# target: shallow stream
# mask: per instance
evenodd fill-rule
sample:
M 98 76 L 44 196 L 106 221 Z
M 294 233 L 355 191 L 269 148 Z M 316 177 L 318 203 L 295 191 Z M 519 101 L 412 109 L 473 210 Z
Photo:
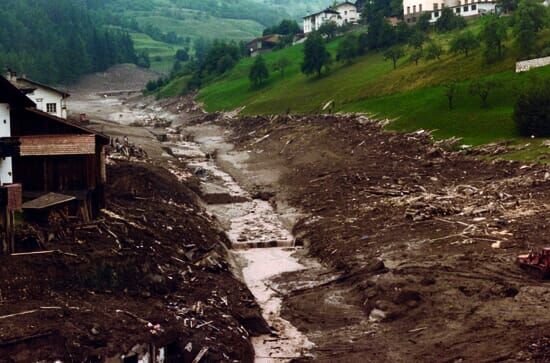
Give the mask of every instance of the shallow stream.
M 313 344 L 289 322 L 281 317 L 282 298 L 280 289 L 275 282 L 275 278 L 283 273 L 304 270 L 308 268 L 301 263 L 295 255 L 299 248 L 294 246 L 294 238 L 282 222 L 277 212 L 269 202 L 259 199 L 255 199 L 235 181 L 231 175 L 222 170 L 215 160 L 210 158 L 211 151 L 227 148 L 227 145 L 221 136 L 211 137 L 197 138 L 197 142 L 176 142 L 169 145 L 173 154 L 186 161 L 202 181 L 201 188 L 203 196 L 214 195 L 226 195 L 225 200 L 234 200 L 230 203 L 208 204 L 206 209 L 219 220 L 225 228 L 232 245 L 232 252 L 242 271 L 242 278 L 262 308 L 264 317 L 273 330 L 273 334 L 257 337 L 252 340 L 256 353 L 256 362 L 284 362 L 307 355 Z

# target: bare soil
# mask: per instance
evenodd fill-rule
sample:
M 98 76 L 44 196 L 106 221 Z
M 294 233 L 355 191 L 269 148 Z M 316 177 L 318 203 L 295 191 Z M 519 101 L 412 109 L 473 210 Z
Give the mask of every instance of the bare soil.
M 59 359 L 68 362 L 97 362 L 126 353 L 136 345 L 154 343 L 161 347 L 174 342 L 181 352 L 180 361 L 192 361 L 203 347 L 210 348 L 202 361 L 214 362 L 235 360 L 253 362 L 254 352 L 248 336 L 270 332 L 253 297 L 244 284 L 233 277 L 226 246 L 228 242 L 226 236 L 199 206 L 196 193 L 164 168 L 147 163 L 118 162 L 108 168 L 107 210 L 99 221 L 86 225 L 61 221 L 53 222 L 49 225 L 25 225 L 20 232 L 20 239 L 42 239 L 47 250 L 59 251 L 48 255 L 5 256 L 0 259 L 0 362 L 24 362 Z M 11 317 L 4 316 L 29 311 L 35 312 Z M 195 188 L 198 183 L 191 180 L 187 185 Z
M 324 116 L 226 117 L 218 115 L 216 123 L 233 131 L 231 141 L 250 157 L 246 162 L 250 170 L 274 170 L 282 175 L 277 181 L 259 186 L 307 215 L 293 230 L 298 240 L 309 248 L 310 253 L 341 274 L 337 280 L 311 288 L 298 289 L 285 298 L 284 316 L 316 343 L 315 361 L 346 362 L 382 361 L 387 362 L 439 362 L 550 361 L 550 283 L 533 279 L 514 264 L 515 258 L 520 253 L 550 245 L 549 225 L 550 175 L 547 167 L 506 161 L 482 161 L 483 150 L 474 152 L 453 152 L 434 144 L 427 131 L 404 135 L 383 131 L 380 125 L 363 117 L 349 116 Z M 285 280 L 300 280 L 299 274 L 287 274 Z

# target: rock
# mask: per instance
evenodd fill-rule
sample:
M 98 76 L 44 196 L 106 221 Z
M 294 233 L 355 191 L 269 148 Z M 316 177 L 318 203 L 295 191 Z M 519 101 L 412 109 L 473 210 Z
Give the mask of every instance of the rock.
M 372 310 L 369 315 L 369 320 L 377 322 L 378 321 L 384 321 L 382 320 L 386 319 L 386 314 L 384 311 L 375 308 L 375 309 Z

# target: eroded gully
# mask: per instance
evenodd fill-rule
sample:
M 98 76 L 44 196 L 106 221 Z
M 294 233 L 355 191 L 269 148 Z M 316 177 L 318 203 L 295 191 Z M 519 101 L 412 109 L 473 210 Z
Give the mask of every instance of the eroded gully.
M 277 210 L 267 201 L 255 198 L 228 173 L 223 169 L 233 169 L 246 174 L 246 153 L 234 151 L 233 146 L 226 141 L 223 130 L 212 124 L 185 128 L 185 132 L 193 136 L 194 141 L 175 141 L 167 144 L 173 155 L 186 162 L 201 180 L 201 191 L 206 204 L 207 211 L 218 219 L 224 228 L 232 244 L 231 249 L 241 273 L 241 277 L 254 295 L 262 308 L 264 317 L 273 330 L 273 334 L 252 338 L 256 353 L 256 362 L 285 362 L 296 358 L 308 356 L 313 344 L 288 321 L 281 317 L 281 311 L 284 295 L 293 289 L 306 287 L 320 282 L 307 276 L 318 276 L 317 272 L 325 269 L 314 260 L 306 257 L 300 247 L 295 246 L 294 239 L 289 229 L 298 214 L 291 209 Z M 316 272 L 312 274 L 304 273 L 299 281 L 288 282 L 278 278 L 282 273 L 302 271 Z

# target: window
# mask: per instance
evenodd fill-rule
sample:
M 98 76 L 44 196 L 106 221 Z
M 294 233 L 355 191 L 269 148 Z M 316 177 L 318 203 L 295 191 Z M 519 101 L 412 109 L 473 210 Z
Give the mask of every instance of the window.
M 413 5 L 413 13 L 416 13 L 416 5 Z
M 478 8 L 477 7 L 474 3 L 474 5 L 471 5 L 471 10 L 474 11 Z
M 419 4 L 419 12 L 422 12 L 422 4 Z
M 433 8 L 436 12 L 438 9 L 439 4 L 438 3 L 434 3 L 433 6 Z
M 46 106 L 48 114 L 49 113 L 57 113 L 57 104 L 55 103 L 48 103 Z
M 456 8 L 456 13 L 460 13 L 461 11 L 460 7 Z
M 435 18 L 439 17 L 439 11 L 435 11 L 434 14 L 434 16 Z
M 465 0 L 464 4 L 465 2 L 466 6 L 468 4 L 468 0 Z
M 410 14 L 410 6 L 407 6 L 407 14 Z
M 463 9 L 464 12 L 467 12 L 468 10 L 468 6 L 464 6 Z

